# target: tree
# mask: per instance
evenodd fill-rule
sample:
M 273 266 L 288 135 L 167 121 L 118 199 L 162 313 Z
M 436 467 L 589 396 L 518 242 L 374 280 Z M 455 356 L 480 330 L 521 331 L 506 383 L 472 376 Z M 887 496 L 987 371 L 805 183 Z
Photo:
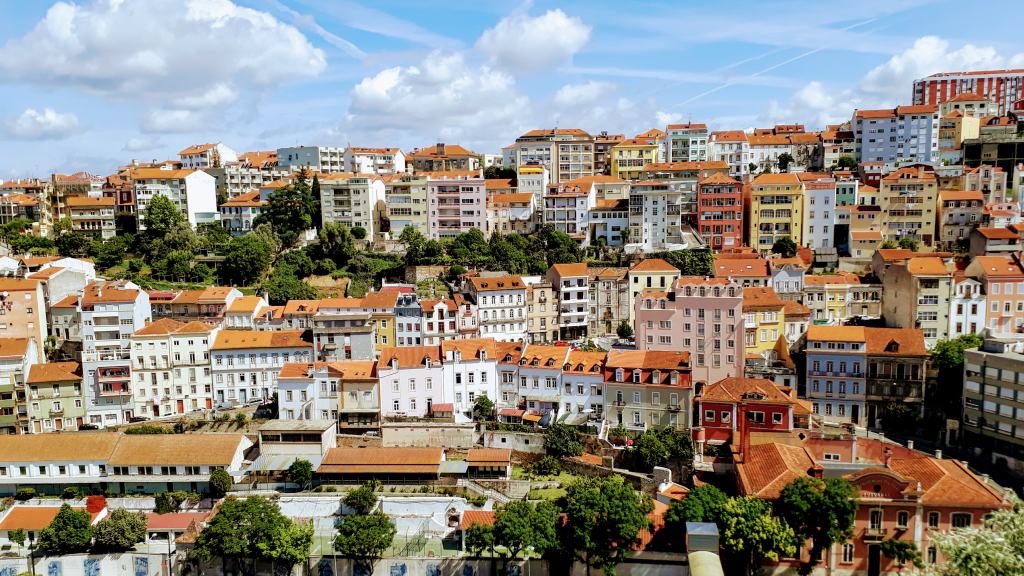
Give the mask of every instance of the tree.
M 494 545 L 506 548 L 510 558 L 515 558 L 526 549 L 532 549 L 538 554 L 543 554 L 557 545 L 556 526 L 559 516 L 557 508 L 550 502 L 541 502 L 535 506 L 525 501 L 517 500 L 508 503 L 496 513 L 493 534 Z
M 133 549 L 136 544 L 145 541 L 147 532 L 147 520 L 144 512 L 133 512 L 121 508 L 112 510 L 110 515 L 99 522 L 96 526 L 94 532 L 96 550 L 104 552 L 124 552 Z
M 367 236 L 367 232 L 364 227 L 357 226 L 353 226 L 350 231 L 353 238 L 357 240 L 364 240 Z
M 514 186 L 517 179 L 517 173 L 515 169 L 510 167 L 505 167 L 492 165 L 485 168 L 484 171 L 484 179 L 508 179 L 512 180 Z
M 771 249 L 772 253 L 780 255 L 785 258 L 790 258 L 795 256 L 797 252 L 797 247 L 794 241 L 789 237 L 782 237 L 774 243 Z
M 234 481 L 230 474 L 223 469 L 219 468 L 213 471 L 210 475 L 208 483 L 210 496 L 216 499 L 224 497 L 227 493 L 233 487 Z
M 321 201 L 321 187 L 318 174 L 314 174 L 311 187 L 311 194 L 316 207 L 313 220 L 314 223 L 318 228 L 322 227 L 323 223 Z
M 628 320 L 623 320 L 616 326 L 616 333 L 619 338 L 627 340 L 633 338 L 634 334 L 633 328 Z
M 257 225 L 269 224 L 279 239 L 282 245 L 286 247 L 293 245 L 301 233 L 313 227 L 313 219 L 317 211 L 318 206 L 303 172 L 294 183 L 271 192 L 268 197 L 267 204 L 253 223 Z
M 837 164 L 837 169 L 846 169 L 853 170 L 857 168 L 857 163 L 854 157 L 848 156 L 843 156 L 838 159 Z
M 290 482 L 298 484 L 301 489 L 307 487 L 312 480 L 313 469 L 310 461 L 305 459 L 297 458 L 292 463 L 286 471 L 286 476 Z
M 907 540 L 888 539 L 881 542 L 879 546 L 881 554 L 897 562 L 900 566 L 899 571 L 902 571 L 902 566 L 909 563 L 919 569 L 924 567 L 919 550 L 913 541 Z
M 634 441 L 632 449 L 635 461 L 642 471 L 650 471 L 653 467 L 665 464 L 669 457 L 669 449 L 658 434 L 651 429 L 639 435 Z
M 962 388 L 964 357 L 964 350 L 976 348 L 982 345 L 984 341 L 982 337 L 976 334 L 965 334 L 956 338 L 939 340 L 932 349 L 930 355 L 930 364 L 938 369 L 938 377 L 936 386 L 929 392 L 926 401 L 930 407 L 942 411 L 949 417 L 959 417 L 962 406 Z
M 583 452 L 582 438 L 578 430 L 574 427 L 559 423 L 553 423 L 546 430 L 544 434 L 544 449 L 548 455 L 558 458 L 572 457 L 581 455 Z
M 370 483 L 364 483 L 363 485 L 347 494 L 343 499 L 344 504 L 354 510 L 358 514 L 365 515 L 370 513 L 376 505 L 378 498 L 375 491 L 374 485 Z
M 920 243 L 917 239 L 910 237 L 902 237 L 898 242 L 899 249 L 900 248 L 909 250 L 913 252 L 917 252 L 920 247 Z
M 339 521 L 333 547 L 340 555 L 373 564 L 391 546 L 396 532 L 396 528 L 385 514 L 380 513 L 365 515 L 358 514 L 346 516 Z
M 27 532 L 23 529 L 15 529 L 8 532 L 8 539 L 15 544 L 20 548 L 23 546 L 27 538 Z
M 288 268 L 278 268 L 261 284 L 261 291 L 267 293 L 270 304 L 275 305 L 282 305 L 291 300 L 315 299 L 318 295 L 316 289 L 295 276 L 294 272 Z
M 731 555 L 743 565 L 743 571 L 748 574 L 754 574 L 758 559 L 763 558 L 776 561 L 781 557 L 792 556 L 796 550 L 795 536 L 792 528 L 771 514 L 771 505 L 766 501 L 751 497 L 735 497 L 727 501 L 722 512 L 721 529 L 721 540 L 723 550 Z
M 494 420 L 495 408 L 494 403 L 483 393 L 475 398 L 473 412 L 474 419 L 482 421 Z
M 335 223 L 328 223 L 323 226 L 318 234 L 317 252 L 321 257 L 330 259 L 339 266 L 345 267 L 357 252 L 353 235 L 349 228 Z
M 702 485 L 692 489 L 684 500 L 672 502 L 665 516 L 665 523 L 666 527 L 678 533 L 681 539 L 687 522 L 711 522 L 718 523 L 723 516 L 725 507 L 729 499 L 725 493 L 713 485 Z
M 150 199 L 144 211 L 143 223 L 147 234 L 153 237 L 163 237 L 173 229 L 183 223 L 187 224 L 185 217 L 169 198 L 158 193 Z
M 1024 574 L 1024 506 L 1019 499 L 1014 498 L 1009 509 L 997 510 L 986 518 L 983 528 L 956 528 L 946 532 L 935 532 L 930 537 L 945 560 L 944 565 L 932 565 L 926 574 L 938 576 L 995 576 L 1013 574 Z
M 220 268 L 222 279 L 227 282 L 247 286 L 256 282 L 264 275 L 271 263 L 273 255 L 270 247 L 254 234 L 248 234 L 235 238 L 230 242 L 226 256 Z
M 231 235 L 224 226 L 218 223 L 204 223 L 198 225 L 196 232 L 203 244 L 204 250 L 215 253 L 220 253 L 223 249 L 232 239 Z
M 302 523 L 289 520 L 283 528 L 270 532 L 270 537 L 265 540 L 257 542 L 257 548 L 264 559 L 268 559 L 276 565 L 279 564 L 288 569 L 297 564 L 305 562 L 309 557 L 314 532 L 314 528 L 311 520 Z M 285 573 L 290 573 L 289 569 Z
M 896 241 L 888 239 L 882 242 L 879 246 L 880 249 L 895 249 L 899 247 Z
M 298 526 L 282 514 L 277 504 L 265 498 L 256 496 L 243 499 L 229 497 L 225 499 L 218 512 L 200 534 L 196 542 L 195 553 L 201 559 L 222 558 L 222 572 L 226 573 L 228 561 L 234 562 L 240 572 L 251 574 L 255 572 L 255 563 L 260 560 L 290 565 L 308 559 L 313 534 L 311 526 Z
M 812 543 L 808 562 L 802 566 L 802 573 L 808 573 L 818 561 L 821 552 L 831 547 L 832 543 L 845 541 L 853 536 L 853 524 L 858 505 L 855 487 L 843 478 L 832 478 L 824 480 L 808 477 L 799 477 L 783 487 L 776 503 L 777 513 L 792 529 L 801 542 L 808 540 Z
M 484 551 L 490 551 L 493 556 L 494 548 L 494 526 L 486 524 L 474 523 L 467 528 L 465 532 L 465 546 L 470 555 L 478 557 L 482 555 Z
M 628 486 L 620 475 L 611 477 L 582 479 L 570 485 L 567 491 L 565 513 L 567 547 L 573 551 L 575 557 L 586 565 L 588 576 L 592 566 L 600 569 L 609 576 L 615 576 L 615 566 L 621 562 L 638 539 L 639 532 L 650 525 L 647 516 L 653 508 L 651 502 Z
M 57 514 L 48 526 L 39 533 L 37 548 L 49 555 L 62 555 L 83 552 L 88 549 L 92 540 L 93 532 L 90 514 L 85 511 L 73 509 L 70 505 L 64 503 Z
M 788 172 L 789 166 L 795 161 L 792 155 L 784 152 L 778 156 L 777 161 L 778 168 L 782 172 Z
M 155 513 L 162 514 L 178 512 L 182 503 L 189 497 L 188 493 L 177 491 L 167 491 L 156 494 L 155 498 Z

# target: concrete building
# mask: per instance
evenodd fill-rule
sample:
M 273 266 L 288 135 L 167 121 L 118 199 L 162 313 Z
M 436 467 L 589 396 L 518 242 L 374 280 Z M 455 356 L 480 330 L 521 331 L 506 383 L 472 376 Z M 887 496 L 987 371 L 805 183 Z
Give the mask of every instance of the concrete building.
M 102 197 L 103 179 L 84 172 L 78 172 L 70 175 L 52 174 L 49 189 L 44 188 L 49 194 L 46 202 L 49 206 L 51 212 L 49 220 L 51 224 L 71 215 L 66 203 L 69 198 L 76 197 Z
M 963 400 L 964 410 L 960 441 L 966 446 L 972 447 L 980 454 L 986 454 L 991 463 L 1005 466 L 1017 473 L 1024 472 L 1024 395 L 1021 386 L 1024 369 L 1024 338 L 1018 335 L 1001 337 L 988 337 L 980 348 L 964 350 L 964 381 Z
M 40 280 L 19 278 L 0 278 L 0 330 L 6 338 L 28 338 L 35 341 L 37 348 L 41 348 L 46 341 L 47 329 L 47 307 L 43 284 Z
M 612 147 L 625 139 L 624 134 L 609 134 L 605 131 L 603 131 L 594 137 L 594 154 L 593 167 L 594 175 L 610 175 L 611 171 L 611 160 L 610 155 Z
M 984 164 L 971 168 L 965 168 L 963 176 L 963 191 L 981 192 L 984 198 L 984 204 L 1003 203 L 1008 201 L 1008 189 L 1007 174 L 1002 168 Z
M 597 199 L 596 188 L 593 182 L 588 180 L 566 181 L 549 187 L 543 198 L 543 206 L 542 221 L 544 226 L 549 226 L 572 237 L 585 246 L 589 243 L 590 212 L 596 205 Z
M 864 327 L 867 352 L 867 376 L 866 381 L 867 427 L 882 427 L 885 419 L 890 416 L 902 418 L 906 415 L 890 415 L 890 409 L 895 404 L 902 404 L 909 407 L 911 413 L 918 417 L 923 416 L 928 355 L 922 330 L 912 328 L 880 328 Z
M 533 196 L 538 206 L 543 203 L 543 197 L 551 183 L 550 173 L 547 166 L 539 164 L 528 164 L 519 166 L 516 188 L 518 193 L 529 193 Z
M 883 285 L 879 283 L 868 282 L 855 274 L 847 272 L 838 272 L 834 274 L 808 275 L 804 277 L 803 301 L 808 307 L 813 322 L 817 324 L 828 324 L 837 325 L 842 324 L 855 317 L 866 318 L 878 318 L 882 316 Z
M 741 179 L 750 174 L 751 159 L 747 135 L 741 130 L 733 130 L 729 131 L 719 131 L 711 133 L 709 149 L 709 160 L 726 162 L 729 167 L 729 176 L 737 179 Z
M 277 391 L 278 374 L 284 365 L 291 362 L 308 363 L 313 361 L 313 348 L 310 342 L 303 340 L 301 331 L 278 331 L 222 330 L 215 335 L 210 349 L 213 380 L 213 395 L 216 406 L 238 406 L 256 402 L 267 402 Z
M 492 399 L 498 399 L 498 387 L 497 364 L 499 360 L 498 346 L 494 338 L 477 338 L 441 342 L 441 355 L 443 367 L 443 389 L 452 393 L 453 412 L 467 417 L 471 416 L 476 398 L 482 395 Z
M 725 378 L 742 376 L 744 363 L 743 288 L 737 283 L 728 279 L 684 276 L 677 279 L 669 291 L 641 293 L 635 297 L 636 345 L 639 350 L 673 351 L 678 349 L 690 354 L 692 381 L 709 384 Z
M 379 427 L 381 409 L 375 363 L 371 361 L 355 360 L 335 362 L 308 362 L 288 363 L 281 368 L 277 383 L 277 401 L 280 418 L 284 420 L 321 421 L 329 420 L 337 423 L 337 428 L 348 433 L 358 430 L 374 429 Z
M 254 222 L 266 206 L 267 202 L 261 199 L 259 189 L 237 195 L 219 206 L 221 225 L 234 236 L 244 235 L 255 228 Z
M 888 326 L 907 328 L 919 328 L 923 331 L 926 345 L 930 349 L 937 341 L 948 337 L 949 319 L 949 303 L 953 274 L 941 258 L 922 256 L 895 263 L 889 267 L 883 277 L 883 315 Z
M 629 237 L 628 245 L 640 252 L 649 252 L 685 248 L 681 224 L 681 214 L 683 210 L 683 199 L 690 196 L 682 183 L 668 180 L 644 180 L 635 183 L 631 186 L 629 198 L 630 220 Z
M 807 329 L 806 342 L 806 396 L 813 404 L 813 412 L 826 422 L 835 424 L 850 423 L 859 426 L 865 425 L 867 416 L 866 399 L 867 389 L 866 385 L 867 349 L 865 331 L 863 327 L 811 325 Z
M 537 201 L 533 193 L 498 193 L 490 196 L 488 202 L 488 222 L 493 233 L 510 234 L 530 234 L 537 231 L 541 226 Z
M 404 174 L 383 177 L 385 186 L 384 197 L 392 238 L 397 238 L 406 227 L 411 227 L 425 236 L 429 235 L 428 218 L 428 206 L 427 183 L 426 177 Z
M 349 228 L 362 227 L 367 233 L 367 238 L 373 239 L 379 231 L 379 214 L 384 211 L 385 185 L 381 178 L 371 173 L 336 173 L 334 174 L 323 174 L 319 176 L 321 211 L 323 222 L 337 224 Z
M 882 231 L 886 239 L 899 240 L 905 237 L 915 239 L 926 245 L 932 245 L 936 237 L 936 214 L 938 194 L 937 182 L 934 171 L 924 165 L 902 167 L 883 177 L 879 188 L 880 206 L 882 214 Z
M 379 148 L 349 147 L 344 150 L 345 171 L 357 174 L 375 174 L 379 175 L 390 174 L 399 174 L 408 172 L 404 153 L 399 148 Z
M 717 173 L 699 182 L 697 193 L 697 214 L 698 230 L 706 243 L 715 251 L 725 249 L 735 248 L 743 245 L 744 226 L 743 221 L 743 187 L 739 182 L 725 175 Z
M 630 325 L 634 325 L 635 317 L 635 302 L 638 294 L 649 292 L 665 292 L 670 290 L 681 274 L 679 269 L 664 260 L 655 258 L 647 258 L 639 261 L 632 265 L 627 273 L 628 291 L 628 320 Z
M 1001 114 L 1012 109 L 1013 104 L 1024 97 L 1024 70 L 1001 70 L 937 73 L 914 81 L 913 90 L 913 104 L 939 105 L 951 101 L 960 94 L 969 93 L 996 103 Z
M 666 149 L 664 154 L 665 160 L 669 162 L 692 161 L 704 161 L 708 159 L 709 133 L 706 124 L 696 123 L 688 123 L 686 124 L 670 124 L 666 126 L 666 138 L 664 144 Z
M 590 212 L 588 237 L 590 241 L 596 243 L 602 240 L 606 246 L 622 246 L 625 242 L 626 236 L 629 232 L 629 199 L 598 199 Z
M 590 293 L 589 298 L 590 308 L 588 334 L 592 337 L 617 337 L 617 326 L 624 320 L 628 322 L 631 315 L 629 311 L 632 307 L 631 296 L 627 274 L 628 268 L 601 267 L 603 268 L 588 268 Z
M 587 336 L 589 306 L 589 275 L 586 263 L 557 264 L 548 269 L 547 278 L 553 288 L 558 307 L 558 313 L 559 339 L 566 340 L 582 339 Z
M 410 417 L 420 418 L 432 416 L 434 405 L 454 402 L 454 390 L 449 391 L 444 388 L 445 381 L 441 359 L 441 348 L 437 344 L 424 346 L 389 347 L 382 350 L 377 366 L 377 371 L 380 382 L 380 398 L 381 414 L 383 418 L 398 417 Z
M 986 314 L 987 327 L 994 335 L 1000 335 L 1021 332 L 1024 325 L 1024 266 L 1019 252 L 1005 255 L 985 256 L 976 256 L 965 270 L 965 275 L 983 283 L 988 306 Z
M 195 321 L 183 323 L 168 319 L 160 319 L 136 330 L 131 336 L 132 394 L 135 415 L 151 418 L 185 414 L 194 411 L 213 408 L 213 381 L 210 351 L 220 327 Z
M 366 360 L 375 358 L 377 337 L 371 313 L 364 305 L 363 299 L 355 298 L 331 298 L 320 300 L 312 319 L 312 326 L 316 359 L 326 361 L 357 360 Z
M 803 217 L 801 238 L 802 245 L 815 250 L 834 247 L 836 212 L 837 186 L 835 178 L 815 176 L 809 173 L 800 175 L 800 179 L 803 187 Z
M 18 338 L 0 338 L 0 433 L 8 435 L 27 432 L 27 418 L 25 402 L 25 383 L 32 365 L 45 359 L 39 358 L 39 353 L 34 341 L 29 338 L 22 337 Z
M 26 386 L 27 396 L 24 402 L 28 419 L 21 424 L 21 433 L 39 433 L 55 431 L 77 431 L 86 421 L 86 415 L 83 391 L 83 376 L 80 362 L 70 362 L 49 362 L 45 364 L 32 364 L 27 372 Z
M 463 293 L 468 301 L 477 307 L 479 335 L 484 338 L 491 338 L 501 341 L 522 341 L 526 339 L 527 327 L 527 287 L 522 278 L 518 276 L 500 276 L 496 277 L 469 277 L 463 289 Z
M 750 221 L 748 228 L 748 235 L 751 246 L 762 254 L 769 252 L 776 241 L 786 238 L 790 239 L 798 246 L 804 246 L 803 231 L 804 210 L 803 186 L 796 174 L 761 174 L 754 179 L 751 185 Z
M 115 217 L 115 199 L 110 197 L 95 197 L 82 196 L 68 198 L 65 203 L 71 223 L 72 232 L 97 239 L 105 240 L 111 238 L 116 234 Z
M 955 273 L 952 282 L 952 290 L 949 300 L 949 338 L 955 338 L 967 334 L 976 334 L 982 331 L 986 325 L 986 297 L 983 289 L 984 285 L 976 279 L 967 277 L 961 273 Z
M 260 189 L 265 185 L 273 182 L 291 178 L 294 172 L 291 168 L 277 168 L 275 153 L 249 153 L 241 155 L 239 162 L 231 162 L 219 168 L 208 168 L 203 170 L 215 178 L 218 196 L 229 199 Z M 270 160 L 267 155 L 273 156 Z
M 304 168 L 312 172 L 329 173 L 342 172 L 346 171 L 345 152 L 344 147 L 303 146 L 278 148 L 276 153 L 278 166 L 282 169 L 292 171 L 297 171 Z
M 216 191 L 216 179 L 202 170 L 188 169 L 141 168 L 132 171 L 131 176 L 134 182 L 135 208 L 138 230 L 144 230 L 145 210 L 154 196 L 161 195 L 170 199 L 186 218 L 188 222 L 193 228 L 200 224 L 216 222 L 219 218 Z
M 238 162 L 238 156 L 236 152 L 222 143 L 208 143 L 191 146 L 180 151 L 179 156 L 183 169 L 198 169 L 219 168 L 230 162 Z
M 588 176 L 594 175 L 594 137 L 580 129 L 568 128 L 530 130 L 516 139 L 515 143 L 503 150 L 505 155 L 503 165 L 508 166 L 540 165 L 546 167 L 550 174 L 550 181 L 555 184 Z
M 559 340 L 559 336 L 557 291 L 550 281 L 540 280 L 528 285 L 527 296 L 527 342 L 537 344 L 551 343 Z
M 690 408 L 692 404 L 693 390 L 688 352 L 679 351 L 644 351 L 610 350 L 604 366 L 605 418 L 612 426 L 622 426 L 628 430 L 643 430 L 667 426 L 679 429 L 689 429 L 691 421 Z
M 984 207 L 984 195 L 979 191 L 961 191 L 943 190 L 938 193 L 938 240 L 945 249 L 954 250 L 963 245 L 969 243 L 971 231 L 979 225 L 981 221 Z
M 623 140 L 616 143 L 610 150 L 611 173 L 612 177 L 633 181 L 641 180 L 644 176 L 643 169 L 646 165 L 660 161 L 658 144 L 648 139 L 637 138 Z
M 458 170 L 478 170 L 482 168 L 480 155 L 461 146 L 440 142 L 435 145 L 417 149 L 409 153 L 407 161 L 412 163 L 413 172 L 432 172 Z
M 936 105 L 926 105 L 900 106 L 893 109 L 871 110 L 856 110 L 851 121 L 851 126 L 855 137 L 858 162 L 881 162 L 891 167 L 896 167 L 906 164 L 935 162 L 938 158 L 939 124 L 939 111 Z
M 779 356 L 778 346 L 781 338 L 784 344 L 785 324 L 785 303 L 770 287 L 745 287 L 743 291 L 743 302 L 745 357 L 754 357 L 761 358 L 768 362 L 774 362 Z
M 475 228 L 481 231 L 486 238 L 491 233 L 487 220 L 487 196 L 484 178 L 477 172 L 466 171 L 462 172 L 434 173 L 428 176 L 427 184 L 428 212 L 428 238 L 433 239 L 450 238 Z

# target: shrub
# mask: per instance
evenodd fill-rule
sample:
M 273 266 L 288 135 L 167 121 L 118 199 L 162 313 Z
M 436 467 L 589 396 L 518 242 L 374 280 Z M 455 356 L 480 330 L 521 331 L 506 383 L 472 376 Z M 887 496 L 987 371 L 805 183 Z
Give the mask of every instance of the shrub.
M 550 476 L 559 474 L 561 470 L 561 464 L 559 460 L 551 456 L 544 456 L 544 457 L 535 462 L 530 466 L 530 470 L 533 474 L 541 476 Z
M 35 489 L 30 487 L 19 488 L 16 492 L 15 499 L 19 501 L 26 501 L 35 498 L 37 494 Z
M 76 487 L 70 486 L 65 488 L 62 494 L 62 499 L 77 499 L 80 495 L 80 490 Z

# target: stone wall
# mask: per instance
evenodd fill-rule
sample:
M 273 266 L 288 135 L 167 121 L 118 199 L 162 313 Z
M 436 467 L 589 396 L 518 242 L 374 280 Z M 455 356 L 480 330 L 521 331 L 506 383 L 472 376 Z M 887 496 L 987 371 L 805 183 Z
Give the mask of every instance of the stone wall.
M 382 445 L 388 447 L 426 447 L 441 446 L 446 448 L 467 449 L 475 445 L 479 437 L 474 424 L 437 423 L 423 422 L 395 422 L 381 424 L 381 433 Z

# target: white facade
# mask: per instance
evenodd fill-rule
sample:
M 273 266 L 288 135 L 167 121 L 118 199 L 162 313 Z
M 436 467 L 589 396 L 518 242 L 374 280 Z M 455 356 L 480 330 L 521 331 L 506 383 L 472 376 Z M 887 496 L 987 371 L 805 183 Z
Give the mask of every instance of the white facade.
M 477 227 L 486 237 L 490 233 L 487 220 L 487 195 L 484 179 L 480 177 L 460 177 L 456 178 L 428 178 L 427 183 L 428 212 L 427 216 L 428 228 L 429 239 L 451 238 Z
M 546 165 L 527 165 L 518 167 L 518 174 L 516 188 L 519 193 L 529 193 L 533 195 L 538 205 L 543 202 L 543 197 L 547 190 L 550 183 L 550 173 Z
M 380 382 L 381 412 L 382 417 L 400 416 L 421 417 L 429 416 L 431 408 L 437 404 L 454 402 L 454 389 L 446 388 L 444 370 L 440 360 L 438 346 L 413 346 L 396 349 L 383 349 L 378 368 L 378 377 Z
M 550 187 L 544 197 L 543 212 L 543 224 L 565 233 L 577 240 L 584 246 L 590 242 L 588 234 L 590 219 L 590 212 L 596 205 L 596 189 L 592 182 L 579 183 L 570 182 Z
M 730 131 L 722 133 L 712 133 L 709 148 L 709 160 L 716 161 L 723 161 L 729 164 L 729 176 L 739 179 L 750 173 L 749 165 L 751 161 L 749 144 L 744 133 L 736 131 Z
M 986 310 L 986 297 L 984 293 L 984 285 L 973 278 L 962 278 L 953 282 L 951 295 L 949 300 L 950 308 L 948 316 L 950 322 L 948 330 L 949 338 L 954 338 L 967 334 L 977 334 L 985 328 Z
M 521 341 L 526 339 L 527 323 L 526 285 L 519 276 L 508 276 L 504 277 L 482 277 L 468 279 L 467 298 L 476 304 L 479 336 L 485 338 L 493 338 L 499 341 Z
M 277 382 L 277 401 L 279 418 L 283 420 L 316 420 L 325 414 L 328 418 L 337 422 L 338 410 L 338 383 L 330 379 L 328 370 L 322 362 L 318 364 L 290 364 L 283 367 Z
M 341 172 L 345 171 L 345 151 L 344 147 L 298 146 L 294 147 L 278 148 L 277 153 L 277 160 L 279 168 L 293 171 L 305 168 L 311 171 L 324 173 Z
M 397 148 L 361 148 L 349 147 L 344 152 L 345 170 L 358 174 L 398 174 L 407 172 L 406 160 L 403 152 Z
M 216 179 L 202 170 L 179 170 L 145 169 L 134 171 L 135 199 L 139 230 L 144 230 L 145 209 L 155 195 L 162 195 L 170 199 L 179 209 L 193 228 L 199 224 L 216 222 L 220 219 L 217 204 Z
M 212 378 L 210 362 L 210 347 L 220 328 L 206 325 L 196 322 L 185 324 L 163 318 L 132 334 L 131 358 L 132 366 L 132 395 L 135 416 L 160 417 L 183 414 L 196 410 L 212 408 Z
M 643 252 L 669 248 L 673 234 L 678 234 L 680 218 L 680 204 L 683 193 L 678 189 L 679 184 L 663 181 L 649 181 L 632 186 L 629 199 L 630 229 L 628 245 L 638 245 Z
M 312 362 L 312 348 L 309 344 L 301 345 L 299 333 L 282 331 L 274 332 L 259 332 L 235 330 L 223 330 L 216 336 L 211 351 L 214 401 L 215 405 L 240 405 L 269 399 L 277 390 L 278 375 L 282 367 L 289 362 Z M 280 335 L 289 337 L 276 338 Z
M 662 156 L 669 162 L 704 161 L 708 159 L 709 134 L 705 124 L 677 124 L 666 126 L 666 138 L 663 144 L 665 149 Z
M 485 338 L 478 339 L 442 342 L 441 347 L 443 371 L 443 389 L 451 392 L 455 413 L 471 414 L 477 396 L 484 395 L 493 400 L 498 398 L 497 355 L 493 340 Z
M 834 246 L 836 212 L 836 183 L 833 178 L 803 182 L 803 223 L 802 238 L 805 246 L 812 249 L 829 248 Z
M 202 169 L 215 168 L 229 163 L 238 161 L 238 154 L 233 150 L 222 143 L 210 144 L 193 146 L 181 151 L 179 155 L 183 168 L 190 169 Z

